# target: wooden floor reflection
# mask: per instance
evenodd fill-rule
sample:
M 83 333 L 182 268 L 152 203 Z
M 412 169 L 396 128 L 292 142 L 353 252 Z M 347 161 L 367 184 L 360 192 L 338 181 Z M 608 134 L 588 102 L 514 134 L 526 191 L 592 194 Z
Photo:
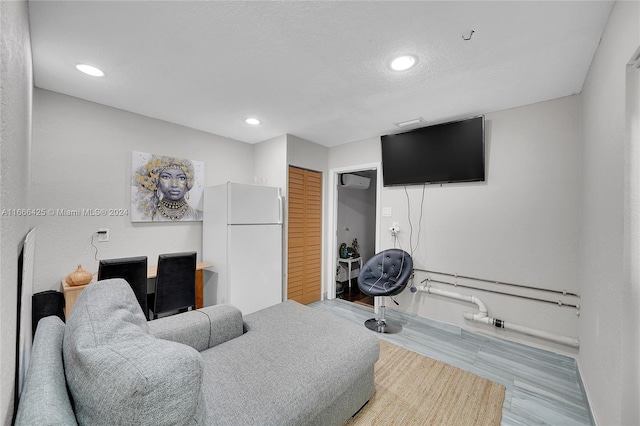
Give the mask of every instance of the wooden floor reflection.
M 359 289 L 357 283 L 357 279 L 355 278 L 351 280 L 351 285 L 349 285 L 349 282 L 336 283 L 336 297 L 340 299 L 371 307 L 374 305 L 373 297 L 363 294 Z

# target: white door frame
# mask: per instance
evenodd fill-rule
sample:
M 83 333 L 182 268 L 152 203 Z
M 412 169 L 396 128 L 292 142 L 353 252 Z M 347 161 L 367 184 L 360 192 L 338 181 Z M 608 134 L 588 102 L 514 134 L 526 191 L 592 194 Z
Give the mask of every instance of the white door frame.
M 326 249 L 326 259 L 328 259 L 326 273 L 326 294 L 328 299 L 334 299 L 336 296 L 336 287 L 335 282 L 337 263 L 337 227 L 338 189 L 339 175 L 345 173 L 349 173 L 368 170 L 376 170 L 376 219 L 375 252 L 379 252 L 380 238 L 380 224 L 382 177 L 381 162 L 329 169 L 328 196 L 329 210 L 330 218 L 329 222 L 328 243 Z

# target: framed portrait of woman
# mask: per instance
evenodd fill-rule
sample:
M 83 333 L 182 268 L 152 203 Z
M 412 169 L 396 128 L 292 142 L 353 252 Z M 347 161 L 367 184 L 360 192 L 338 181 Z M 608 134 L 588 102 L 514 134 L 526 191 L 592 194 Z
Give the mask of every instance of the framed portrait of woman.
M 132 157 L 131 208 L 131 222 L 153 222 L 202 221 L 202 197 L 204 186 L 204 162 L 174 157 L 133 151 Z

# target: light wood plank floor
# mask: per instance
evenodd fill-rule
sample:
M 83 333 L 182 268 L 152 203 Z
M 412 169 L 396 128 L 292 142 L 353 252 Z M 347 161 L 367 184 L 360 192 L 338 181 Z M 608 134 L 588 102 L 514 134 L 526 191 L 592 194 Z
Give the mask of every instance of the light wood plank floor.
M 502 384 L 507 387 L 503 408 L 502 425 L 595 425 L 591 416 L 586 396 L 573 358 L 520 344 L 472 333 L 454 326 L 403 313 L 388 310 L 386 316 L 402 323 L 403 329 L 399 334 L 377 334 L 380 338 Z M 338 299 L 315 302 L 308 306 L 329 312 L 360 324 L 374 316 L 372 308 Z

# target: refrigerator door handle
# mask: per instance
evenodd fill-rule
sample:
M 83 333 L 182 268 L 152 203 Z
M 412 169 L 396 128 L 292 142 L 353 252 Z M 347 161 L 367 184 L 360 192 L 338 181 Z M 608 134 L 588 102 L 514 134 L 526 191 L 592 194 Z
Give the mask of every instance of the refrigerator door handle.
M 281 190 L 279 187 L 277 191 L 277 195 L 279 206 L 279 222 L 277 223 L 283 224 L 283 199 L 281 195 Z

